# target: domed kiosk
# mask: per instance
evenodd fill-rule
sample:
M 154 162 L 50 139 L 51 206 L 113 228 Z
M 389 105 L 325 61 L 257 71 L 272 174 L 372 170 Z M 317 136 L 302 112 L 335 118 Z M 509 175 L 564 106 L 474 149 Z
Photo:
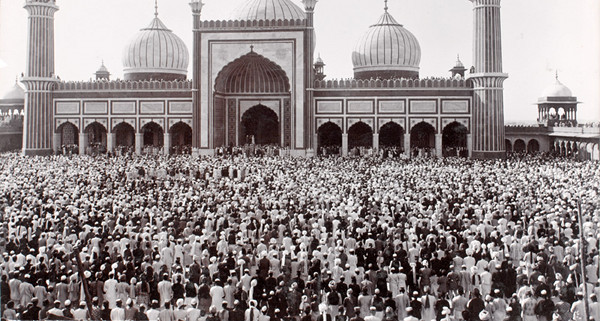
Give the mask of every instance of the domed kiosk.
M 384 13 L 375 24 L 371 25 L 365 34 L 357 44 L 352 54 L 352 59 L 354 67 L 354 78 L 361 79 L 380 78 L 384 79 L 399 78 L 419 78 L 419 66 L 421 58 L 421 49 L 417 38 L 394 19 L 388 11 L 387 3 Z
M 125 48 L 123 54 L 124 76 L 125 80 L 164 80 L 168 81 L 177 80 L 185 80 L 187 77 L 187 72 L 189 61 L 189 55 L 188 50 L 183 40 L 166 27 L 158 17 L 157 11 L 155 17 L 151 22 L 148 27 L 142 29 L 136 34 Z
M 542 93 L 537 103 L 539 115 L 538 116 L 538 122 L 540 125 L 551 126 L 577 126 L 577 106 L 578 104 L 577 97 L 574 97 L 571 90 L 559 81 L 557 74 L 555 83 L 547 87 Z
M 25 94 L 24 90 L 17 80 L 13 86 L 1 96 L 0 101 L 0 152 L 19 149 L 22 147 L 23 117 Z
M 24 108 L 25 92 L 22 86 L 15 80 L 15 84 L 8 90 L 4 93 L 0 99 L 0 117 L 13 117 L 20 116 L 23 112 Z

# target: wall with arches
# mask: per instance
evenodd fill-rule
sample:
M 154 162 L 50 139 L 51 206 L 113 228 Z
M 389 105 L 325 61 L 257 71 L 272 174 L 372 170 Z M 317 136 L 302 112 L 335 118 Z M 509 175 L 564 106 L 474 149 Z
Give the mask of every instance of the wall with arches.
M 145 147 L 152 146 L 155 152 L 168 153 L 171 147 L 170 130 L 175 124 L 182 123 L 193 128 L 191 90 L 186 86 L 172 86 L 165 89 L 159 86 L 141 87 L 137 90 L 118 87 L 110 87 L 104 91 L 90 92 L 76 90 L 70 87 L 62 86 L 55 93 L 53 102 L 54 114 L 54 151 L 59 151 L 64 144 L 65 140 L 64 132 L 65 124 L 72 124 L 78 134 L 77 144 L 80 153 L 89 153 L 91 149 L 95 148 L 103 152 L 114 152 L 122 145 L 133 148 L 136 153 L 142 153 Z M 132 129 L 133 135 L 128 131 L 116 130 L 123 124 Z M 133 137 L 116 137 L 125 133 Z M 181 137 L 179 141 L 190 141 Z M 90 126 L 95 128 L 92 132 Z

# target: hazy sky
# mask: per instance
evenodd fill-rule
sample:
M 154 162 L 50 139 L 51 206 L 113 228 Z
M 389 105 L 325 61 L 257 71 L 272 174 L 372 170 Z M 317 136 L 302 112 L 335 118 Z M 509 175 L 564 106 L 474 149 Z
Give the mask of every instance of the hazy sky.
M 580 121 L 600 119 L 600 0 L 502 0 L 502 12 L 504 71 L 510 75 L 505 84 L 505 110 L 507 122 L 520 121 L 534 122 L 537 117 L 536 99 L 545 88 L 554 83 L 554 74 L 557 69 L 562 83 L 569 87 L 582 103 L 578 115 Z M 57 0 L 60 10 L 55 15 L 56 39 L 56 73 L 64 80 L 89 80 L 103 61 L 115 78 L 122 77 L 122 50 L 140 28 L 146 27 L 153 17 L 154 0 Z M 472 3 L 467 0 L 389 0 L 389 12 L 418 38 L 422 49 L 421 77 L 448 76 L 458 53 L 466 67 L 472 66 Z M 315 19 L 317 38 L 317 50 L 326 64 L 325 71 L 329 78 L 347 78 L 353 75 L 351 53 L 356 43 L 371 24 L 375 23 L 383 12 L 383 0 L 320 0 L 316 8 Z M 27 42 L 27 15 L 22 0 L 0 0 L 0 93 L 4 92 L 14 84 L 15 77 L 25 70 L 25 57 Z M 192 39 L 192 16 L 187 0 L 159 0 L 159 16 L 164 23 L 185 41 L 190 50 Z M 204 0 L 203 20 L 226 19 L 245 0 Z M 291 0 L 300 6 L 301 0 Z

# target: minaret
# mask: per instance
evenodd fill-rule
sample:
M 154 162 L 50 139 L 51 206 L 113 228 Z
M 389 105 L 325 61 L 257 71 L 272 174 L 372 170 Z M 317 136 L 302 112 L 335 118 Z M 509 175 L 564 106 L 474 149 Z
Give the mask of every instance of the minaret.
M 204 3 L 200 0 L 191 0 L 190 5 L 193 16 L 193 46 L 192 53 L 193 57 L 192 88 L 193 122 L 192 139 L 193 154 L 197 156 L 201 141 L 201 136 L 200 126 L 201 122 L 200 103 L 200 85 L 201 69 L 200 71 L 201 64 L 200 60 L 201 42 L 201 34 L 200 30 L 201 24 L 201 14 Z
M 23 154 L 28 155 L 50 155 L 53 150 L 53 118 L 52 95 L 53 86 L 57 80 L 54 73 L 54 13 L 59 10 L 55 0 L 27 0 L 24 7 L 28 12 L 28 45 L 26 73 L 21 81 L 26 88 L 25 103 L 25 112 L 23 134 Z
M 474 72 L 467 77 L 472 81 L 474 89 L 473 102 L 473 124 L 471 132 L 473 139 L 473 146 L 472 157 L 479 159 L 505 158 L 505 150 L 504 112 L 503 93 L 503 82 L 509 76 L 502 72 L 501 22 L 500 15 L 500 0 L 470 0 L 474 5 L 474 37 L 473 42 Z
M 317 146 L 313 146 L 316 135 L 313 118 L 314 112 L 313 100 L 314 94 L 314 89 L 315 75 L 313 67 L 315 46 L 314 45 L 314 10 L 318 0 L 301 0 L 304 5 L 307 19 L 306 23 L 305 38 L 304 36 L 305 44 L 305 109 L 304 107 L 305 115 L 305 147 L 308 151 L 308 156 L 314 156 Z

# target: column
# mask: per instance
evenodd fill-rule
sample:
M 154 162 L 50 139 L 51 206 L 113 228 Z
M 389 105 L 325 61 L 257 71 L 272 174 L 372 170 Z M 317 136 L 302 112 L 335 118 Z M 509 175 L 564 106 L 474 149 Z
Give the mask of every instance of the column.
M 169 133 L 166 133 L 162 136 L 164 136 L 164 147 L 163 145 L 164 150 L 163 151 L 164 155 L 169 155 L 170 148 L 171 144 L 171 138 Z
M 409 158 L 410 158 L 411 154 L 410 137 L 410 133 L 405 133 L 404 136 L 404 152 L 406 157 Z
M 54 133 L 53 138 L 53 147 L 55 154 L 59 152 L 61 150 L 62 140 L 61 133 Z
M 441 157 L 443 156 L 442 149 L 442 134 L 436 134 L 435 137 L 435 147 L 436 155 L 437 157 Z
M 313 142 L 314 156 L 317 156 L 318 154 L 318 133 L 314 133 L 313 136 Z
M 471 134 L 467 134 L 467 143 L 468 155 L 470 159 L 472 156 L 472 149 L 473 145 L 472 136 Z
M 112 153 L 114 153 L 115 138 L 115 134 L 113 133 L 107 133 L 107 152 Z
M 143 138 L 143 134 L 141 133 L 136 133 L 135 136 L 135 152 L 137 155 L 141 155 L 142 153 Z
M 79 136 L 79 155 L 85 155 L 88 144 L 88 134 L 86 133 L 80 133 Z
M 342 135 L 342 156 L 348 156 L 348 134 L 344 133 Z
M 379 135 L 378 133 L 374 133 L 373 136 L 372 140 L 373 140 L 372 144 L 373 148 L 373 152 L 376 153 L 379 148 Z

